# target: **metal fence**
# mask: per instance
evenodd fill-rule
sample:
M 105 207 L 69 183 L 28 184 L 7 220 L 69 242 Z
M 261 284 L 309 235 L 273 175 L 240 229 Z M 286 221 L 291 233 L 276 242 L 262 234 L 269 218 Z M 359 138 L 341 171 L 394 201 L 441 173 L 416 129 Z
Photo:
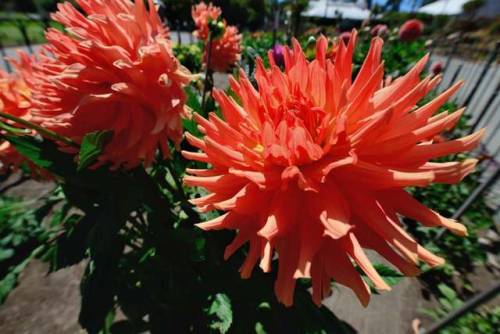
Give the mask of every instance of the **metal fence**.
M 500 114 L 498 110 L 500 106 L 500 64 L 500 41 L 490 48 L 478 47 L 476 45 L 462 42 L 437 42 L 439 49 L 433 51 L 431 55 L 431 63 L 439 62 L 444 66 L 443 79 L 438 88 L 439 92 L 443 91 L 459 80 L 463 80 L 465 84 L 452 100 L 458 105 L 467 107 L 466 114 L 469 118 L 470 132 L 486 127 L 486 133 L 480 148 L 473 154 L 486 158 L 481 165 L 483 171 L 482 183 L 464 204 L 455 214 L 455 218 L 460 218 L 474 200 L 487 191 L 488 204 L 495 210 L 500 209 Z

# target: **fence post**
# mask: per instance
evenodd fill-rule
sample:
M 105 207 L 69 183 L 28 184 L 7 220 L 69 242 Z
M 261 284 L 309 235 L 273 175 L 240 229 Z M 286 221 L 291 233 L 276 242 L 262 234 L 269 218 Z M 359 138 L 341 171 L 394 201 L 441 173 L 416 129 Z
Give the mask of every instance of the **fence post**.
M 274 0 L 273 3 L 274 18 L 273 23 L 273 29 L 272 33 L 273 43 L 273 48 L 276 44 L 277 40 L 277 31 L 279 27 L 280 13 L 279 5 L 278 0 Z
M 484 117 L 485 117 L 488 110 L 491 105 L 494 101 L 497 95 L 500 88 L 500 83 L 498 83 L 494 93 L 492 95 L 483 109 L 476 119 L 476 120 L 473 124 L 470 129 L 470 133 L 474 132 L 475 130 L 481 122 Z M 493 116 L 493 111 L 487 121 L 488 122 Z
M 478 306 L 482 304 L 495 297 L 500 291 L 500 282 L 498 282 L 488 289 L 476 295 L 462 305 L 461 307 L 450 313 L 443 319 L 433 325 L 427 330 L 420 332 L 423 334 L 435 334 L 453 322 L 466 313 L 474 309 Z
M 176 23 L 177 31 L 178 41 L 178 45 L 181 45 L 182 44 L 181 29 L 181 24 L 179 20 L 178 19 Z
M 455 220 L 459 220 L 474 202 L 478 199 L 481 194 L 500 179 L 500 167 L 498 167 L 492 175 L 491 175 L 477 187 L 474 190 L 469 196 L 455 212 L 451 218 Z M 434 238 L 435 241 L 439 240 L 444 234 L 447 230 L 443 228 L 438 232 Z
M 460 73 L 464 64 L 465 63 L 462 63 L 457 66 L 457 69 L 454 74 L 450 82 L 450 86 L 454 84 L 458 77 L 458 76 Z
M 41 13 L 43 14 L 39 14 L 41 15 L 41 19 L 44 25 L 46 30 L 50 28 L 51 27 L 50 24 L 50 17 L 45 13 Z
M 16 24 L 22 35 L 25 42 L 25 44 L 28 49 L 29 53 L 33 54 L 33 51 L 27 30 L 26 28 L 25 21 L 21 19 L 17 20 L 16 19 Z
M 6 59 L 7 55 L 3 45 L 0 37 L 0 54 L 5 65 L 7 72 L 12 72 L 12 68 L 10 64 Z
M 453 56 L 456 52 L 458 47 L 458 39 L 454 41 L 450 51 L 449 53 L 445 64 L 444 67 L 445 72 L 448 71 L 450 63 L 451 63 Z M 443 80 L 439 83 L 437 89 L 439 89 L 444 80 Z M 443 79 L 444 79 L 444 72 L 443 74 Z
M 500 46 L 500 42 L 497 42 L 495 46 L 490 52 L 489 56 L 487 60 L 475 85 L 470 92 L 468 96 L 464 102 L 463 105 L 467 105 L 471 102 L 473 97 L 474 97 L 475 93 L 482 83 L 491 65 L 495 60 L 498 54 Z
M 491 175 L 473 191 L 452 217 L 452 218 L 457 220 L 460 219 L 467 210 L 477 199 L 481 194 L 498 180 L 500 179 L 500 167 L 498 167 L 492 175 Z

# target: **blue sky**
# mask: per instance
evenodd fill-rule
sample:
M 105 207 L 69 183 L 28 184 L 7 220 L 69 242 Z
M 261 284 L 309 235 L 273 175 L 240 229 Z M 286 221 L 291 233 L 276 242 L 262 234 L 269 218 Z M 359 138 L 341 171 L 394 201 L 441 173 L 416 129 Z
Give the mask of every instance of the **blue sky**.
M 422 1 L 423 0 L 402 0 L 401 5 L 401 10 L 404 11 L 409 11 L 411 10 L 414 3 L 415 3 L 417 9 L 418 7 Z M 377 4 L 384 5 L 386 2 L 386 0 L 374 0 L 374 3 Z

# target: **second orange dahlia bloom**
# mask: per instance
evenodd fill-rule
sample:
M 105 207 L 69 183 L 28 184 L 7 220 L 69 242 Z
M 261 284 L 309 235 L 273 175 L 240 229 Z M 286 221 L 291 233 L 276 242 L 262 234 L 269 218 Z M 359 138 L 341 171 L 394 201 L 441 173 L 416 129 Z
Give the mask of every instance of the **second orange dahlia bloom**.
M 0 111 L 28 121 L 32 119 L 30 111 L 31 105 L 31 91 L 26 83 L 25 76 L 31 73 L 31 58 L 25 54 L 21 52 L 19 61 L 12 62 L 18 72 L 10 74 L 0 70 Z M 0 142 L 0 172 L 4 173 L 10 170 L 16 170 L 26 159 L 7 141 Z M 17 126 L 9 121 L 4 120 L 12 126 Z
M 115 167 L 132 168 L 143 162 L 147 165 L 153 160 L 159 147 L 168 157 L 168 139 L 178 144 L 182 138 L 182 128 L 181 117 L 187 116 L 183 86 L 191 80 L 190 72 L 182 66 L 173 54 L 171 43 L 168 39 L 168 29 L 163 25 L 152 0 L 147 9 L 143 0 L 110 0 L 102 1 L 76 0 L 83 12 L 78 11 L 68 2 L 58 5 L 59 10 L 52 18 L 65 26 L 67 34 L 51 28 L 46 35 L 48 43 L 40 60 L 35 66 L 36 74 L 32 82 L 34 110 L 34 120 L 47 128 L 78 142 L 90 131 L 113 130 L 113 137 L 100 159 L 100 163 L 110 163 Z
M 222 13 L 220 7 L 215 6 L 211 3 L 207 4 L 204 2 L 202 2 L 192 7 L 192 15 L 196 28 L 194 32 L 194 36 L 204 41 L 208 40 L 209 34 L 209 21 L 214 19 L 214 21 L 218 20 Z
M 212 113 L 207 120 L 196 114 L 200 129 L 205 135 L 203 139 L 187 135 L 191 144 L 198 148 L 200 152 L 183 152 L 186 158 L 210 164 L 210 169 L 191 169 L 185 179 L 186 185 L 204 187 L 210 194 L 191 200 L 203 212 L 220 209 L 225 214 L 199 225 L 204 230 L 228 229 L 238 231 L 235 239 L 226 249 L 225 258 L 229 257 L 238 249 L 248 244 L 247 257 L 241 268 L 241 277 L 248 278 L 257 264 L 266 272 L 272 269 L 271 263 L 276 256 L 279 267 L 274 292 L 284 305 L 292 305 L 296 278 L 312 278 L 314 301 L 318 304 L 331 293 L 331 280 L 352 288 L 364 306 L 370 301 L 370 290 L 357 269 L 365 273 L 378 290 L 391 289 L 377 272 L 365 253 L 365 249 L 372 249 L 384 257 L 406 275 L 417 275 L 419 260 L 436 267 L 445 261 L 419 245 L 405 230 L 398 216 L 410 217 L 429 227 L 444 227 L 459 235 L 467 234 L 464 226 L 433 211 L 412 198 L 405 188 L 414 186 L 423 187 L 433 183 L 456 183 L 473 171 L 476 163 L 474 159 L 445 163 L 431 162 L 436 158 L 473 149 L 478 144 L 483 132 L 436 144 L 432 138 L 455 125 L 464 111 L 436 113 L 449 97 L 456 92 L 460 84 L 455 85 L 431 101 L 419 107 L 415 104 L 435 88 L 441 78 L 429 76 L 421 80 L 420 76 L 428 57 L 421 60 L 407 74 L 384 87 L 384 69 L 381 61 L 382 39 L 374 38 L 367 56 L 355 80 L 350 77 L 353 69 L 352 59 L 356 36 L 353 32 L 348 45 L 339 42 L 334 61 L 326 58 L 328 42 L 323 36 L 317 42 L 316 60 L 308 62 L 297 41 L 293 42 L 293 51 L 286 48 L 284 73 L 270 58 L 271 68 L 266 70 L 259 59 L 255 78 L 258 87 L 254 88 L 242 71 L 239 82 L 231 79 L 231 87 L 240 102 L 217 90 L 214 95 L 221 108 L 223 119 Z
M 208 43 L 210 30 L 209 25 L 211 20 L 215 21 L 219 20 L 222 13 L 221 9 L 211 3 L 207 4 L 202 2 L 192 7 L 192 16 L 196 26 L 195 36 L 205 42 L 205 48 L 203 58 L 203 63 L 208 64 L 208 54 L 211 53 L 209 66 L 210 70 L 221 72 L 226 72 L 240 61 L 241 57 L 241 43 L 242 37 L 237 27 L 228 25 L 225 21 L 222 21 L 224 28 L 222 35 L 213 39 L 211 45 Z
M 221 38 L 215 39 L 212 43 L 211 50 L 210 69 L 214 71 L 222 72 L 222 73 L 226 72 L 240 61 L 241 57 L 241 41 L 242 37 L 238 30 L 235 26 L 230 26 L 226 25 L 224 32 Z M 209 45 L 207 44 L 205 49 L 203 62 L 207 65 L 208 59 L 208 49 Z

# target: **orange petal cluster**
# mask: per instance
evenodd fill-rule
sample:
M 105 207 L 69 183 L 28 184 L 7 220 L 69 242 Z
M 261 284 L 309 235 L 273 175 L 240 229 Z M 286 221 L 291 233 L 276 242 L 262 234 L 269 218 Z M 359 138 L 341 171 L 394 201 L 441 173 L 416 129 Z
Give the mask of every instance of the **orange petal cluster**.
M 204 64 L 208 64 L 208 54 L 211 53 L 209 66 L 211 70 L 219 72 L 226 72 L 241 60 L 241 43 L 242 37 L 237 28 L 229 25 L 223 20 L 224 29 L 224 33 L 218 38 L 213 39 L 211 47 L 208 42 L 209 36 L 209 20 L 219 20 L 222 12 L 220 8 L 212 5 L 212 2 L 208 5 L 202 2 L 192 8 L 192 16 L 197 29 L 194 33 L 195 36 L 205 42 L 205 47 L 203 59 Z
M 10 74 L 0 70 L 0 111 L 29 121 L 31 118 L 30 110 L 31 104 L 30 100 L 31 96 L 31 92 L 24 79 L 26 74 L 31 71 L 31 59 L 25 53 L 19 54 L 20 60 L 14 64 L 18 73 Z M 21 155 L 17 151 L 7 140 L 0 143 L 0 172 L 4 173 L 10 170 L 16 170 L 26 159 Z M 16 126 L 12 122 L 7 121 L 12 126 Z
M 52 15 L 53 19 L 64 26 L 67 33 L 50 28 L 46 35 L 48 43 L 35 66 L 34 77 L 30 84 L 33 91 L 33 112 L 34 120 L 47 128 L 78 142 L 89 132 L 107 130 L 113 131 L 113 137 L 100 158 L 100 163 L 111 163 L 114 168 L 132 168 L 142 163 L 150 165 L 159 147 L 165 156 L 169 156 L 168 139 L 177 144 L 182 140 L 182 128 L 181 117 L 188 116 L 183 88 L 191 79 L 191 75 L 174 56 L 171 43 L 168 39 L 168 30 L 163 24 L 152 1 L 148 1 L 148 10 L 143 0 L 76 0 L 82 12 L 68 2 L 58 5 L 58 12 Z
M 211 50 L 210 69 L 219 72 L 226 72 L 240 61 L 241 57 L 241 41 L 242 37 L 238 30 L 235 26 L 230 26 L 226 25 L 224 33 L 222 37 L 214 40 L 212 43 Z M 203 62 L 206 64 L 208 60 L 208 44 L 205 49 Z
M 189 169 L 184 181 L 186 185 L 206 188 L 208 195 L 191 200 L 201 211 L 222 210 L 224 215 L 198 225 L 205 230 L 229 229 L 237 231 L 236 237 L 226 250 L 225 259 L 247 243 L 247 257 L 241 268 L 241 276 L 248 279 L 257 263 L 264 272 L 271 272 L 273 258 L 278 258 L 278 269 L 275 291 L 278 299 L 287 306 L 292 305 L 296 278 L 312 278 L 313 300 L 318 304 L 330 294 L 332 281 L 348 286 L 355 292 L 363 305 L 368 305 L 371 290 L 358 271 L 364 272 L 378 290 L 391 289 L 377 272 L 364 250 L 373 249 L 408 276 L 419 274 L 417 266 L 420 260 L 434 267 L 445 261 L 419 245 L 405 230 L 398 216 L 410 217 L 429 227 L 444 227 L 459 235 L 467 234 L 464 226 L 422 205 L 405 191 L 406 187 L 425 187 L 432 183 L 456 183 L 473 171 L 477 161 L 473 159 L 445 163 L 431 162 L 436 158 L 473 149 L 479 143 L 483 130 L 465 137 L 438 143 L 431 141 L 436 135 L 454 127 L 464 110 L 436 113 L 446 100 L 458 90 L 460 84 L 455 85 L 424 105 L 416 104 L 440 82 L 440 77 L 429 76 L 421 80 L 420 76 L 428 59 L 424 57 L 405 75 L 384 86 L 384 66 L 381 60 L 383 39 L 374 37 L 365 60 L 354 81 L 352 58 L 357 34 L 353 31 L 348 46 L 339 41 L 334 60 L 327 59 L 328 40 L 322 36 L 317 42 L 316 59 L 309 63 L 296 40 L 292 50 L 286 48 L 284 73 L 276 64 L 270 52 L 270 68 L 266 70 L 261 60 L 257 60 L 256 89 L 242 71 L 239 81 L 231 79 L 231 87 L 238 99 L 234 99 L 220 90 L 213 95 L 221 108 L 223 119 L 213 113 L 206 119 L 196 114 L 200 130 L 205 136 L 201 139 L 187 134 L 188 141 L 201 151 L 183 153 L 186 158 L 210 164 L 209 169 Z
M 211 3 L 207 4 L 202 2 L 192 7 L 192 16 L 197 29 L 193 32 L 194 36 L 201 40 L 205 41 L 208 40 L 209 34 L 209 20 L 217 20 L 221 16 L 222 12 L 219 7 L 215 6 Z

